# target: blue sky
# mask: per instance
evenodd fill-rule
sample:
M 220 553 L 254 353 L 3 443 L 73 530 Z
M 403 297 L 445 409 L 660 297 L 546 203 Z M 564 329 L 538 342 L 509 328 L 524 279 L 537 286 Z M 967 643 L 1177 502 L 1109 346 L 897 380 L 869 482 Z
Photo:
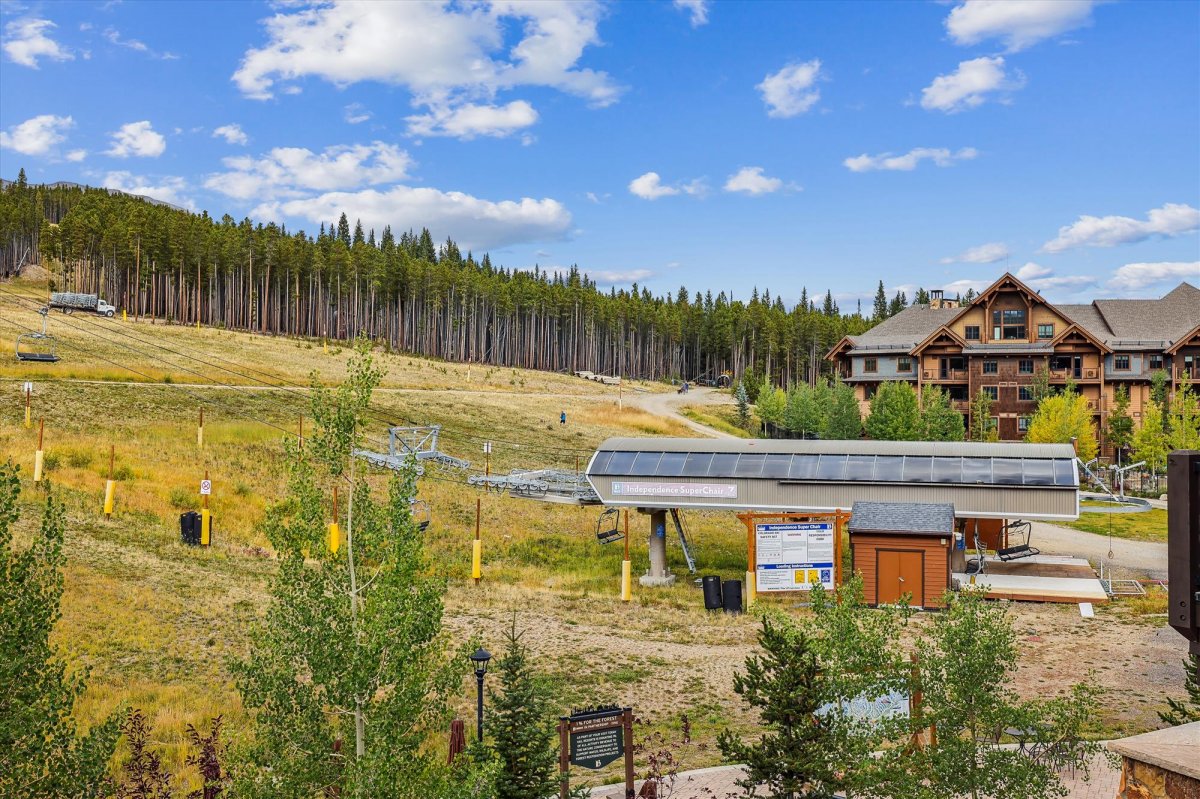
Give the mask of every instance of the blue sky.
M 378 230 L 428 227 L 510 267 L 560 268 L 576 263 L 605 286 L 638 282 L 656 291 L 721 289 L 746 298 L 754 285 L 790 299 L 831 289 L 846 309 L 876 288 L 981 287 L 1008 268 L 1055 300 L 1158 295 L 1184 278 L 1200 284 L 1200 4 L 1189 2 L 1091 2 L 1087 0 L 980 0 L 916 3 L 583 2 L 277 3 L 0 2 L 0 174 L 11 180 L 22 166 L 33 181 L 69 180 L 124 189 L 199 210 L 280 221 L 311 232 L 343 211 Z

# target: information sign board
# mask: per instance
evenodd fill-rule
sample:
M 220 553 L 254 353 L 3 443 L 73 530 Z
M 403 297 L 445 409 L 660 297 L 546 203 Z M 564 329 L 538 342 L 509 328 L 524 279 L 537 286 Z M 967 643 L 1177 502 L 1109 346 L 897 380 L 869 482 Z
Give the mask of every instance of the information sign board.
M 756 564 L 755 587 L 758 592 L 805 591 L 820 583 L 827 590 L 835 590 L 835 525 L 831 522 L 793 522 L 789 523 L 755 523 Z
M 737 484 L 696 483 L 676 483 L 644 481 L 613 481 L 611 492 L 615 496 L 635 496 L 685 498 L 706 498 L 737 499 Z
M 589 769 L 599 769 L 624 756 L 623 711 L 615 710 L 601 717 L 595 717 L 572 721 L 570 735 L 570 764 Z
M 203 479 L 200 484 L 200 495 L 210 495 L 212 488 L 212 482 L 208 479 Z

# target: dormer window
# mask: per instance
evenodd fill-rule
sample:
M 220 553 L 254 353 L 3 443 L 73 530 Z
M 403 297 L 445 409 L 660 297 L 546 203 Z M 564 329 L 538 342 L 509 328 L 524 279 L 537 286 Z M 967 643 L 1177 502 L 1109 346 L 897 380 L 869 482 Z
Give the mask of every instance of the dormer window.
M 969 341 L 976 341 L 980 340 L 980 325 L 967 325 L 965 328 L 965 339 Z
M 1026 313 L 1024 308 L 1019 309 L 997 309 L 992 311 L 993 340 L 1023 340 L 1027 338 L 1026 331 Z

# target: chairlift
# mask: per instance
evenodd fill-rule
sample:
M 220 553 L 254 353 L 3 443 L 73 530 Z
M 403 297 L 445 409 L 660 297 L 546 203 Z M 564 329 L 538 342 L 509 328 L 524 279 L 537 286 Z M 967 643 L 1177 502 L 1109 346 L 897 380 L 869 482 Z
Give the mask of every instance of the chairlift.
M 15 356 L 18 361 L 41 363 L 53 363 L 61 360 L 57 354 L 57 342 L 56 337 L 48 333 L 47 329 L 49 308 L 45 306 L 37 310 L 43 319 L 41 332 L 31 331 L 20 334 L 16 339 L 15 348 Z
M 423 532 L 427 530 L 431 522 L 431 509 L 429 504 L 425 500 L 415 499 L 410 502 L 410 515 L 418 531 Z
M 611 543 L 624 539 L 624 534 L 619 528 L 619 508 L 610 508 L 603 511 L 598 518 L 596 529 L 596 536 L 598 541 L 603 544 Z
M 1001 561 L 1010 561 L 1038 555 L 1040 554 L 1040 550 L 1031 546 L 1031 523 L 1022 519 L 1006 524 L 1006 543 L 1010 545 L 996 552 Z

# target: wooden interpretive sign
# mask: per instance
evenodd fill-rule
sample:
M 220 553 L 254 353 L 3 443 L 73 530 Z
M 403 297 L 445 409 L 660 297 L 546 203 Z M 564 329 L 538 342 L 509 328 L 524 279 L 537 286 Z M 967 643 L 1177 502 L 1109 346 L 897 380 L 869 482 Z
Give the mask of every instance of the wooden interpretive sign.
M 561 717 L 558 727 L 560 738 L 560 798 L 565 799 L 569 796 L 569 768 L 575 766 L 595 770 L 608 765 L 623 757 L 625 762 L 625 797 L 634 799 L 634 778 L 632 732 L 632 709 L 613 706 L 574 712 L 571 716 Z

